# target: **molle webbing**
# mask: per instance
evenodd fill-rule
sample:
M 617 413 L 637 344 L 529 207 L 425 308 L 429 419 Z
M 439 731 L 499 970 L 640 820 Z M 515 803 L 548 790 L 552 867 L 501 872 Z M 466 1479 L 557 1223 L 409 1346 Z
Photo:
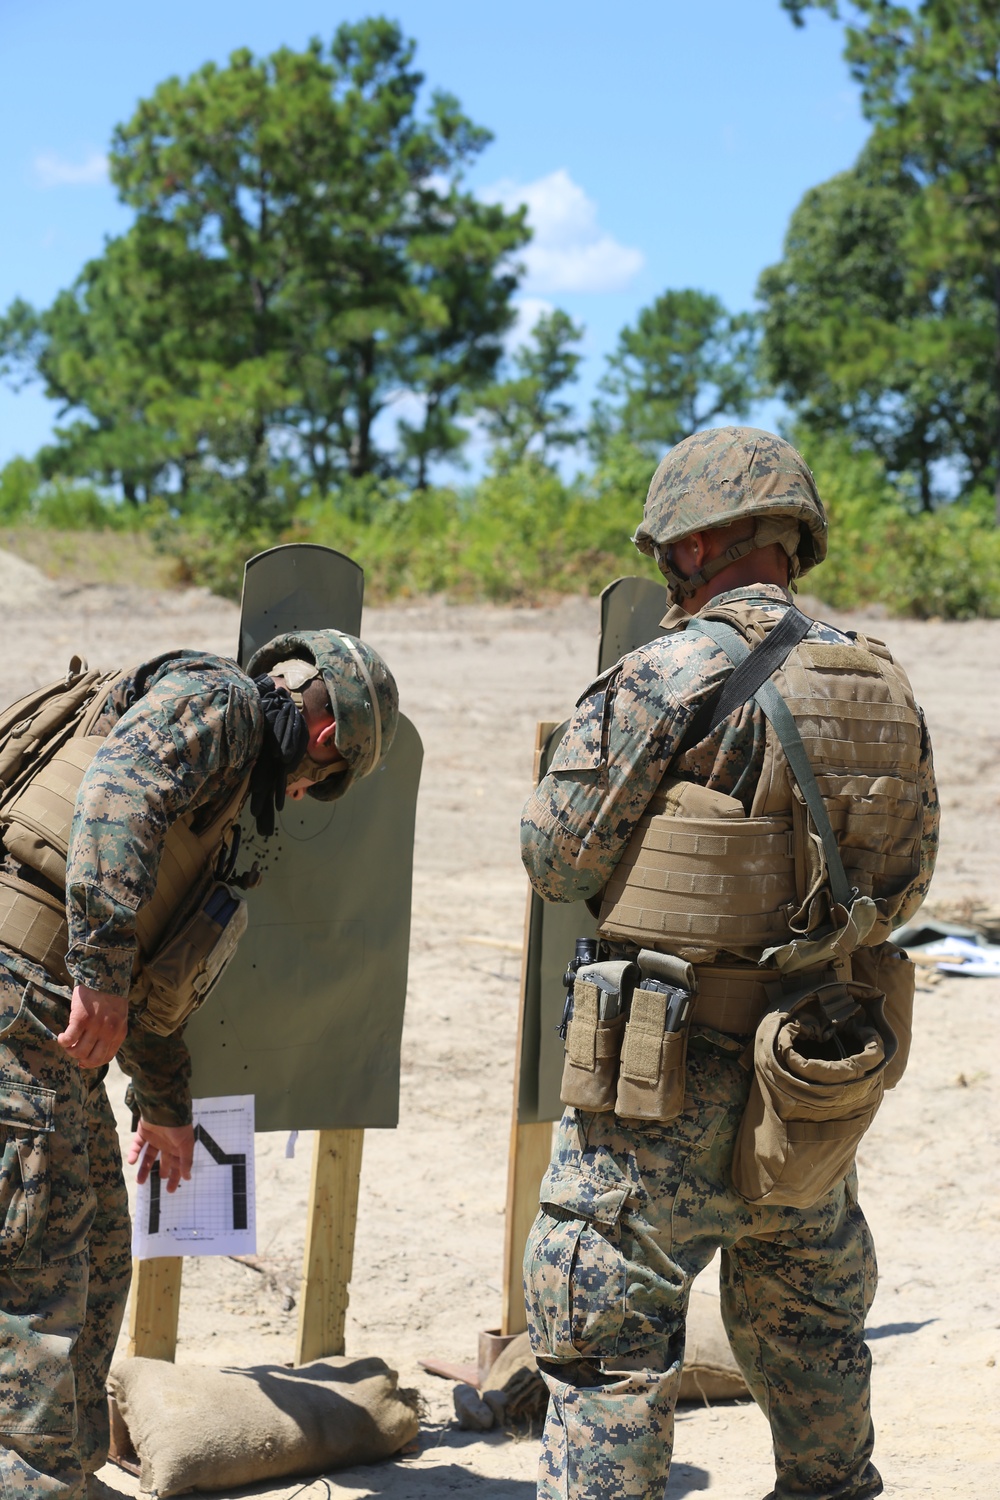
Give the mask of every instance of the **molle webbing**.
M 682 814 L 646 816 L 639 824 L 604 893 L 600 922 L 601 933 L 617 940 L 671 942 L 681 957 L 712 957 L 719 948 L 729 951 L 766 946 L 787 936 L 789 917 L 796 904 L 795 862 L 790 819 L 689 818 Z M 699 803 L 713 795 L 698 787 Z
M 33 733 L 40 750 L 33 774 L 15 778 L 19 790 L 2 798 L 0 813 L 4 847 L 11 856 L 60 892 L 65 892 L 67 854 L 76 801 L 83 776 L 107 737 L 89 732 L 105 711 L 108 690 L 119 674 L 88 674 L 89 704 L 80 704 L 69 726 L 69 739 L 60 731 L 47 746 Z M 250 781 L 247 777 L 225 801 L 207 826 L 192 827 L 205 813 L 183 818 L 171 825 L 163 844 L 154 895 L 138 914 L 136 924 L 138 951 L 132 996 L 141 997 L 144 992 L 141 962 L 155 951 L 168 928 L 185 913 L 211 874 L 218 852 L 242 806 Z M 0 943 L 44 965 L 60 982 L 69 982 L 64 962 L 68 941 L 64 905 L 36 886 L 0 872 Z
M 20 863 L 35 871 L 61 890 L 65 889 L 67 851 L 77 793 L 84 774 L 104 740 L 102 736 L 86 736 L 69 739 L 18 793 L 4 810 L 4 843 L 8 852 Z M 4 929 L 0 927 L 0 940 L 6 941 Z
M 859 638 L 857 644 L 803 640 L 794 644 L 760 693 L 786 717 L 781 739 L 769 722 L 763 768 L 748 818 L 733 798 L 669 777 L 667 798 L 655 798 L 637 826 L 604 893 L 598 930 L 607 938 L 660 946 L 693 961 L 709 962 L 721 951 L 754 960 L 764 948 L 787 941 L 794 931 L 810 929 L 816 894 L 829 880 L 835 864 L 842 864 L 848 880 L 837 879 L 838 900 L 851 888 L 880 902 L 880 927 L 870 940 L 880 941 L 918 869 L 922 811 L 919 787 L 920 719 L 905 677 L 882 645 Z M 735 601 L 708 611 L 691 625 L 711 635 L 715 619 L 752 639 L 772 617 L 748 601 Z M 803 775 L 812 775 L 821 802 L 817 821 L 791 777 L 782 740 L 801 740 Z M 816 842 L 820 824 L 825 824 L 826 850 Z
M 69 985 L 70 978 L 64 965 L 68 944 L 68 932 L 64 906 L 45 891 L 0 871 L 0 943 L 39 963 L 61 984 Z

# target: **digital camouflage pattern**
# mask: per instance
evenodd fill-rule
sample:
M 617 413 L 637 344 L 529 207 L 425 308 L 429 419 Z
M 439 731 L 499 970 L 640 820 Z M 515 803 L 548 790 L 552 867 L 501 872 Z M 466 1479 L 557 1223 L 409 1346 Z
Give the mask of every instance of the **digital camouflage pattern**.
M 654 556 L 656 546 L 666 547 L 695 531 L 725 526 L 738 519 L 792 517 L 800 524 L 799 571 L 804 573 L 826 556 L 826 515 L 811 472 L 793 445 L 773 434 L 749 427 L 724 427 L 700 431 L 673 447 L 653 474 L 645 503 L 644 518 L 632 539 L 640 552 Z
M 753 701 L 680 757 L 676 753 L 696 712 L 715 693 L 732 669 L 728 656 L 707 637 L 681 629 L 691 616 L 675 605 L 662 622 L 667 633 L 625 657 L 585 690 L 546 774 L 526 804 L 521 823 L 521 855 L 535 891 L 546 900 L 564 902 L 590 898 L 602 891 L 659 783 L 668 772 L 740 799 L 748 813 L 762 766 L 766 740 L 766 719 Z M 910 889 L 906 908 L 915 909 L 929 885 L 938 844 L 939 808 L 929 739 L 924 722 L 920 774 L 924 813 L 920 875 Z M 777 620 L 789 605 L 789 595 L 776 585 L 755 585 L 717 595 L 709 608 L 745 599 L 755 606 L 755 618 Z M 816 622 L 806 639 L 842 643 L 848 638 L 829 625 Z
M 54 1041 L 68 1022 L 71 993 L 22 955 L 0 949 L 0 1299 L 4 1359 L 0 1369 L 0 1491 L 7 1500 L 83 1500 L 86 1475 L 106 1462 L 108 1437 L 105 1383 L 125 1306 L 131 1269 L 130 1226 L 116 1128 L 100 1072 L 83 1071 Z M 253 763 L 263 744 L 263 715 L 255 685 L 231 661 L 184 651 L 159 658 L 116 681 L 97 731 L 108 736 L 84 777 L 72 828 L 67 869 L 68 967 L 75 983 L 127 995 L 134 956 L 136 912 L 153 893 L 166 829 L 179 815 L 227 800 Z M 117 1058 L 131 1078 L 130 1103 L 149 1123 L 180 1124 L 190 1122 L 190 1060 L 182 1036 L 160 1037 L 133 1024 Z
M 0 1491 L 7 1500 L 83 1500 L 86 1476 L 107 1460 L 108 1422 L 105 1382 L 124 1311 L 131 1270 L 129 1214 L 115 1123 L 103 1082 L 104 1070 L 82 1071 L 54 1041 L 68 1021 L 70 992 L 53 984 L 42 969 L 22 962 L 17 975 L 0 963 L 0 1361 Z
M 876 1289 L 876 1268 L 871 1236 L 857 1200 L 853 1174 L 811 1209 L 750 1207 L 729 1186 L 730 1160 L 750 1078 L 738 1060 L 745 1041 L 705 1029 L 690 1037 L 686 1109 L 672 1124 L 629 1127 L 614 1115 L 565 1112 L 524 1257 L 530 1339 L 550 1392 L 538 1489 L 540 1500 L 662 1500 L 671 1459 L 673 1420 L 684 1350 L 684 1323 L 691 1283 L 721 1246 L 722 1314 L 740 1369 L 772 1428 L 776 1466 L 775 1500 L 862 1500 L 881 1491 L 881 1482 L 870 1461 L 874 1437 L 869 1405 L 870 1359 L 863 1326 Z
M 335 746 L 349 766 L 343 775 L 333 776 L 309 788 L 308 795 L 319 800 L 333 800 L 343 795 L 353 781 L 368 775 L 376 768 L 391 746 L 398 722 L 398 691 L 392 674 L 378 653 L 360 639 L 343 631 L 329 630 L 283 634 L 270 642 L 253 655 L 247 669 L 252 677 L 267 673 L 284 659 L 298 657 L 314 663 L 321 671 L 336 721 Z
M 871 1238 L 856 1200 L 853 1175 L 810 1209 L 750 1206 L 730 1187 L 731 1158 L 751 1076 L 738 1062 L 748 1040 L 700 1030 L 690 1038 L 684 1112 L 668 1125 L 628 1125 L 612 1114 L 590 1115 L 567 1111 L 524 1258 L 529 1328 L 550 1393 L 538 1490 L 542 1500 L 661 1500 L 667 1480 L 690 1281 L 722 1247 L 722 1317 L 750 1390 L 771 1423 L 777 1470 L 775 1500 L 861 1500 L 882 1490 L 870 1459 L 873 1437 L 868 1401 L 870 1364 L 863 1327 L 876 1284 Z M 546 900 L 574 902 L 601 892 L 664 774 L 678 775 L 739 799 L 749 813 L 764 760 L 767 722 L 753 701 L 699 743 L 677 754 L 693 717 L 731 671 L 728 657 L 707 637 L 683 630 L 689 615 L 677 606 L 663 620 L 665 635 L 625 657 L 586 690 L 546 773 L 524 810 L 521 851 L 534 889 Z M 922 862 L 899 919 L 923 897 L 935 862 L 939 814 L 929 740 L 921 719 Z M 721 592 L 703 614 L 734 604 L 754 630 L 784 614 L 790 595 L 772 584 Z M 806 639 L 841 644 L 848 637 L 817 622 Z
M 120 996 L 128 995 L 136 951 L 136 912 L 153 896 L 166 830 L 180 817 L 228 797 L 253 765 L 263 745 L 264 721 L 257 689 L 235 663 L 205 654 L 182 652 L 158 659 L 117 682 L 106 713 L 95 730 L 108 736 L 84 776 L 77 800 L 68 853 L 66 891 L 70 941 L 66 963 L 74 982 Z

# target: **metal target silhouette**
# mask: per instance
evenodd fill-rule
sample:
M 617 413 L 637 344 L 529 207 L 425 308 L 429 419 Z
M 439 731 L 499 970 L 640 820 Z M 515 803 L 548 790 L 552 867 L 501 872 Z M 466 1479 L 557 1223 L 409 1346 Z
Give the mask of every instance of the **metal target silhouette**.
M 264 878 L 248 891 L 249 927 L 231 964 L 186 1030 L 193 1061 L 193 1096 L 254 1093 L 257 1130 L 392 1127 L 398 1120 L 399 1055 L 407 977 L 415 806 L 422 758 L 421 740 L 410 721 L 401 715 L 395 742 L 381 766 L 340 800 L 329 804 L 307 798 L 285 804 L 272 839 L 260 840 L 247 809 L 241 818 L 240 871 L 257 862 Z M 285 631 L 335 628 L 361 635 L 363 572 L 354 561 L 328 548 L 292 544 L 261 553 L 246 564 L 238 655 L 242 666 L 259 646 Z

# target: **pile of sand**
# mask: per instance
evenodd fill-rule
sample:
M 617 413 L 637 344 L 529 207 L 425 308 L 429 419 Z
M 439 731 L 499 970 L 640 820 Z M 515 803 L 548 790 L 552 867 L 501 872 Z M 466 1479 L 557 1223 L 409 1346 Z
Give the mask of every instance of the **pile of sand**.
M 57 586 L 43 574 L 40 569 L 7 551 L 0 550 L 0 595 L 5 609 L 16 609 L 34 604 L 44 599 L 50 599 L 57 590 Z

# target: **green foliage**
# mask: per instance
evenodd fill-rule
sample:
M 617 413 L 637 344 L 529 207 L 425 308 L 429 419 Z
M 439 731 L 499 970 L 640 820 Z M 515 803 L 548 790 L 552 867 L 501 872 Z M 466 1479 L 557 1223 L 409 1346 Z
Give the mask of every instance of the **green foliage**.
M 22 516 L 29 510 L 32 500 L 41 480 L 39 468 L 35 462 L 18 456 L 8 462 L 0 472 L 0 518 L 7 522 Z
M 884 466 L 873 452 L 855 449 L 844 435 L 821 442 L 803 442 L 830 517 L 830 550 L 825 562 L 805 577 L 803 590 L 847 612 L 861 605 L 879 603 L 896 615 L 958 619 L 1000 616 L 1000 534 L 991 523 L 989 497 L 984 491 L 930 513 L 913 513 L 886 475 Z
M 990 472 L 971 450 L 967 455 L 974 483 L 982 476 L 992 479 L 1000 521 L 1000 274 L 1000 88 L 997 71 L 1000 54 L 1000 12 L 994 0 L 924 0 L 907 6 L 887 0 L 851 0 L 846 29 L 845 57 L 861 86 L 864 112 L 874 122 L 880 151 L 894 154 L 901 168 L 919 184 L 904 243 L 912 275 L 960 288 L 968 324 L 962 354 L 980 363 L 985 338 L 988 370 L 982 391 L 973 395 L 972 429 L 986 428 Z M 843 13 L 836 0 L 782 0 L 797 22 L 808 8 L 819 8 L 836 17 Z M 977 316 L 977 303 L 989 310 L 986 325 Z
M 623 328 L 600 387 L 609 400 L 596 404 L 591 437 L 596 454 L 601 455 L 611 436 L 619 435 L 657 461 L 672 446 L 722 415 L 744 417 L 757 393 L 755 323 L 750 314 L 730 315 L 717 297 L 692 289 L 668 291 L 639 313 L 635 325 Z
M 807 192 L 789 222 L 782 261 L 762 272 L 757 292 L 762 302 L 762 363 L 764 376 L 792 407 L 806 431 L 831 434 L 843 431 L 877 455 L 901 485 L 912 481 L 924 510 L 933 508 L 933 465 L 946 458 L 971 489 L 990 460 L 992 338 L 989 307 L 967 285 L 916 271 L 909 249 L 921 189 L 915 178 L 878 141 L 863 153 L 856 167 Z
M 37 525 L 52 529 L 68 531 L 126 530 L 136 522 L 121 505 L 101 493 L 91 485 L 58 480 L 42 484 L 35 493 L 30 510 L 31 520 Z
M 68 531 L 127 530 L 133 520 L 120 504 L 91 485 L 62 480 L 46 481 L 38 462 L 15 456 L 0 472 L 0 518 L 5 524 L 21 521 L 47 528 Z
M 575 446 L 584 433 L 572 424 L 573 406 L 559 395 L 577 379 L 581 355 L 572 347 L 582 339 L 584 330 L 559 309 L 542 315 L 534 326 L 528 341 L 517 349 L 511 362 L 515 372 L 513 378 L 488 387 L 466 403 L 478 413 L 492 442 L 491 463 L 496 473 L 506 473 L 526 460 L 529 454 L 544 464 L 550 463 L 555 449 Z
M 341 490 L 303 501 L 288 525 L 279 530 L 239 532 L 224 527 L 214 513 L 204 512 L 161 520 L 156 529 L 157 544 L 174 559 L 179 577 L 237 598 L 245 559 L 255 551 L 279 541 L 304 540 L 334 547 L 361 560 L 366 570 L 366 595 L 374 600 L 444 593 L 456 599 L 533 602 L 567 592 L 597 593 L 618 573 L 639 571 L 657 576 L 629 541 L 639 515 L 648 471 L 638 492 L 625 486 L 621 472 L 598 474 L 593 482 L 567 483 L 537 458 L 529 457 L 516 466 L 491 475 L 463 492 L 438 487 L 407 488 L 393 480 L 348 481 Z
M 422 75 L 413 68 L 414 45 L 388 20 L 341 26 L 328 50 L 315 40 L 303 53 L 284 49 L 263 60 L 237 51 L 224 69 L 208 64 L 188 79 L 168 78 L 114 134 L 110 174 L 135 222 L 44 312 L 16 302 L 0 322 L 0 366 L 14 384 L 37 378 L 70 420 L 41 458 L 44 473 L 78 475 L 121 485 L 128 500 L 142 501 L 155 493 L 206 494 L 206 471 L 244 476 L 247 506 L 268 504 L 271 465 L 292 461 L 305 482 L 324 494 L 346 473 L 356 478 L 412 463 L 422 484 L 429 460 L 459 448 L 467 434 L 454 419 L 461 397 L 492 378 L 512 316 L 509 300 L 517 282 L 507 258 L 528 239 L 523 213 L 481 203 L 462 187 L 462 171 L 490 139 L 448 94 L 436 93 L 421 107 Z M 425 419 L 404 429 L 401 453 L 380 452 L 372 429 L 381 412 L 403 391 L 419 396 Z

